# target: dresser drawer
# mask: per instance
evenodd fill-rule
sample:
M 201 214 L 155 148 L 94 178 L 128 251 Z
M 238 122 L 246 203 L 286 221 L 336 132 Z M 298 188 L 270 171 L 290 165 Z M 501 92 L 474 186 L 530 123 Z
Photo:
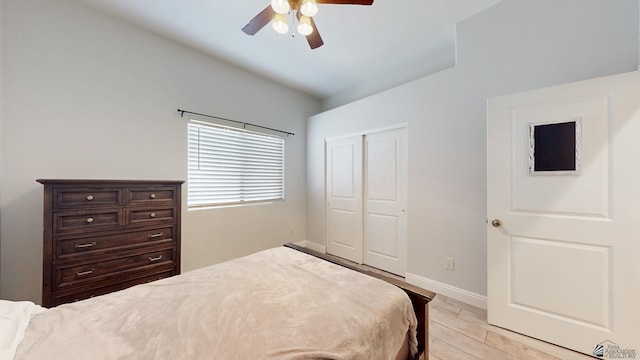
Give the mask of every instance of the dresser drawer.
M 128 256 L 119 257 L 93 263 L 87 263 L 75 265 L 58 266 L 56 269 L 56 278 L 59 289 L 74 285 L 80 285 L 84 283 L 99 281 L 112 276 L 119 276 L 131 271 L 140 270 L 156 266 L 173 266 L 174 262 L 174 249 L 170 248 L 143 253 L 138 252 Z
M 109 234 L 86 237 L 69 237 L 54 239 L 58 257 L 62 259 L 66 258 L 83 257 L 106 252 L 124 250 L 135 247 L 146 246 L 173 240 L 175 230 L 173 226 L 159 228 L 114 234 Z
M 102 209 L 96 210 L 59 212 L 53 213 L 54 219 L 54 233 L 58 233 L 78 231 L 94 231 L 98 229 L 115 228 L 119 227 L 122 222 L 122 209 Z
M 123 190 L 116 188 L 112 189 L 72 188 L 56 188 L 53 190 L 54 204 L 54 208 L 58 209 L 73 208 L 79 208 L 77 209 L 92 207 L 117 206 L 122 205 L 123 195 Z
M 166 271 L 166 270 L 159 272 L 154 270 L 150 271 L 146 271 L 135 275 L 141 275 L 141 277 L 137 277 L 113 284 L 107 286 L 99 287 L 90 290 L 86 290 L 78 292 L 65 292 L 55 298 L 54 305 L 73 302 L 125 289 L 136 285 L 148 283 L 169 277 L 174 276 L 175 272 L 172 270 Z
M 162 203 L 166 204 L 169 203 L 176 203 L 177 197 L 177 187 L 169 186 L 171 187 L 158 187 L 136 188 L 128 189 L 126 196 L 128 206 L 129 205 L 140 205 L 144 206 Z
M 176 207 L 167 207 L 165 208 L 134 209 L 128 209 L 127 216 L 127 224 L 143 224 L 166 223 L 171 223 L 175 222 L 176 218 Z

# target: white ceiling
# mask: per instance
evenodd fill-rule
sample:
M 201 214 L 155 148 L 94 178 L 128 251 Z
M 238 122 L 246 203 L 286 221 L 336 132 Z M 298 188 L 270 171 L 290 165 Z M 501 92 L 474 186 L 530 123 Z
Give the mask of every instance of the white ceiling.
M 321 4 L 314 18 L 325 45 L 312 51 L 303 36 L 279 35 L 268 25 L 254 36 L 245 35 L 240 29 L 269 4 L 271 0 L 79 0 L 145 28 L 232 63 L 283 83 L 321 99 L 344 92 L 380 77 L 401 73 L 406 77 L 408 73 L 422 74 L 433 67 L 427 60 L 440 52 L 453 48 L 455 40 L 455 24 L 501 1 L 497 0 L 375 0 L 372 6 Z

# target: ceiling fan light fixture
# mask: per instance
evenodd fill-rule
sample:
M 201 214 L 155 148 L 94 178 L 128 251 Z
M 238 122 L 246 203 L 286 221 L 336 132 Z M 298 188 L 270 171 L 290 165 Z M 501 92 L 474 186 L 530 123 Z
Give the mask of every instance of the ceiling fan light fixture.
M 296 24 L 296 18 L 298 21 L 297 29 L 299 33 L 304 35 L 311 49 L 317 49 L 325 44 L 312 17 L 318 13 L 318 4 L 366 5 L 372 5 L 375 0 L 270 0 L 270 5 L 265 8 L 250 20 L 248 24 L 241 29 L 246 35 L 254 35 L 271 22 L 273 29 L 279 33 L 284 34 L 289 33 L 289 26 L 287 22 L 286 15 L 291 15 L 291 20 L 292 24 Z
M 316 0 L 303 0 L 301 5 L 300 8 L 300 12 L 304 15 L 308 17 L 312 17 L 316 15 L 318 12 L 318 6 Z
M 271 6 L 274 11 L 279 14 L 287 14 L 290 10 L 290 5 L 288 0 L 272 0 L 271 2 Z
M 313 27 L 312 27 L 310 18 L 306 16 L 301 16 L 299 19 L 299 24 L 298 22 L 297 30 L 300 34 L 305 36 L 310 35 L 313 31 Z
M 284 14 L 279 14 L 278 12 L 274 18 L 272 25 L 273 29 L 277 32 L 281 34 L 285 34 L 289 31 L 289 27 L 286 21 L 286 18 Z

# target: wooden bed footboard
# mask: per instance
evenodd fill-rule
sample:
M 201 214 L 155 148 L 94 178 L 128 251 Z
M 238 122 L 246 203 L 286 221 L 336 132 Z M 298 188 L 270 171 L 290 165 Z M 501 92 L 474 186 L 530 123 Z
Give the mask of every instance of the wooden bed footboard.
M 435 293 L 407 283 L 403 281 L 387 275 L 369 270 L 356 264 L 351 263 L 336 257 L 322 253 L 291 243 L 287 243 L 283 246 L 294 249 L 319 258 L 364 274 L 380 279 L 398 287 L 407 293 L 412 303 L 418 322 L 417 330 L 418 352 L 414 360 L 419 360 L 424 353 L 424 360 L 428 359 L 428 348 L 429 342 L 428 323 L 429 325 L 428 303 L 435 297 Z

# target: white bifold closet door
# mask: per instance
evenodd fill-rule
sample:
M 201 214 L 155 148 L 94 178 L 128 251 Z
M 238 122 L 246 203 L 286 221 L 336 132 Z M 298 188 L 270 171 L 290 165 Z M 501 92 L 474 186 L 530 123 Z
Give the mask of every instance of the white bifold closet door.
M 406 211 L 407 195 L 407 138 L 406 127 L 389 130 L 373 132 L 361 135 L 328 140 L 326 149 L 327 211 L 327 252 L 360 263 L 364 263 L 403 276 L 406 272 L 406 253 L 407 231 Z

